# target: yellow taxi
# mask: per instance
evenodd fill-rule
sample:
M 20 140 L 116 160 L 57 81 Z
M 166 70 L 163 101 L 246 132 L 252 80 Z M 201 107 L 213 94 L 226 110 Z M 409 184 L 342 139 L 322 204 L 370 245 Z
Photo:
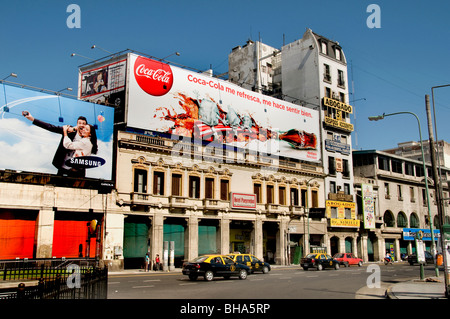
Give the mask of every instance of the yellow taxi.
M 255 256 L 251 254 L 232 253 L 234 254 L 228 254 L 227 256 L 237 263 L 242 264 L 248 266 L 251 270 L 252 272 L 259 271 L 265 274 L 267 274 L 271 269 L 270 265 L 266 262 L 262 261 Z

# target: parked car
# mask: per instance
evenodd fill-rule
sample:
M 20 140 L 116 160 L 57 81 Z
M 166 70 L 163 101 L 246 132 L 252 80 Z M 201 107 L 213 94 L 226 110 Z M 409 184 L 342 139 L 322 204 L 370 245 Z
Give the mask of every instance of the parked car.
M 333 256 L 334 260 L 335 258 L 342 266 L 343 264 L 346 268 L 347 267 L 350 265 L 357 265 L 361 267 L 363 264 L 363 260 L 360 258 L 355 257 L 352 253 L 338 253 Z
M 418 263 L 417 259 L 417 255 L 414 253 L 409 255 L 408 254 L 407 260 L 410 265 L 413 265 L 414 263 Z M 431 263 L 432 264 L 434 263 L 434 259 L 432 255 L 432 254 L 427 251 L 425 251 L 425 264 Z
M 243 264 L 251 268 L 251 272 L 260 271 L 266 275 L 271 269 L 270 265 L 266 262 L 260 260 L 260 259 L 253 255 L 249 254 L 245 254 L 235 253 L 237 254 L 232 254 L 226 255 L 229 257 L 234 261 L 240 264 Z
M 196 280 L 199 276 L 203 276 L 206 281 L 211 281 L 218 276 L 228 279 L 232 276 L 237 276 L 242 280 L 246 279 L 251 270 L 248 266 L 237 263 L 228 257 L 221 255 L 203 255 L 183 264 L 182 271 L 183 275 L 187 275 L 190 280 Z
M 304 270 L 308 270 L 310 268 L 315 268 L 320 271 L 321 270 L 325 268 L 333 268 L 337 270 L 339 269 L 339 262 L 335 259 L 330 256 L 330 255 L 323 253 L 312 253 L 314 254 L 309 254 L 305 257 L 301 259 L 301 261 L 300 265 Z

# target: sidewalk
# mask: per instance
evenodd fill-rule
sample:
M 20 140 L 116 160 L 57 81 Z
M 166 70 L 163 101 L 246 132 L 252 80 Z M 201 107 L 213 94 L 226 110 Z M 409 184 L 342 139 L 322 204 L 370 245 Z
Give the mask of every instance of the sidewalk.
M 445 281 L 443 274 L 438 277 L 428 277 L 423 280 L 417 279 L 399 283 L 393 285 L 389 287 L 386 291 L 386 297 L 389 299 L 448 299 L 445 295 Z

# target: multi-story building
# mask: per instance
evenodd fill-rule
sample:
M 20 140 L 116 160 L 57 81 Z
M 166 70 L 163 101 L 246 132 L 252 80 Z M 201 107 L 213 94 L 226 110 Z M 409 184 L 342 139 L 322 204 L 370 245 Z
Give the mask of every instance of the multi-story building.
M 370 185 L 374 192 L 374 206 L 375 220 L 374 227 L 364 229 L 361 233 L 364 248 L 369 261 L 380 261 L 387 252 L 393 252 L 397 261 L 404 254 L 409 254 L 415 251 L 414 240 L 410 233 L 420 229 L 425 233 L 430 234 L 430 223 L 435 231 L 439 221 L 437 214 L 437 205 L 434 194 L 433 180 L 428 178 L 428 197 L 425 182 L 423 165 L 422 161 L 415 160 L 380 151 L 353 151 L 353 158 L 355 187 L 358 197 L 362 196 L 362 185 Z M 450 171 L 448 168 L 442 168 L 442 177 L 444 181 L 444 197 L 448 198 L 449 190 L 447 183 Z M 431 244 L 431 236 L 426 236 L 424 240 L 429 251 Z M 362 217 L 362 208 L 358 200 L 358 210 Z M 448 200 L 444 205 L 445 211 L 448 211 Z M 450 221 L 448 213 L 446 213 L 445 221 Z M 430 165 L 426 165 L 428 171 L 432 170 Z M 430 206 L 430 214 L 427 210 Z M 435 240 L 439 239 L 436 234 Z
M 384 150 L 383 151 L 388 153 L 393 154 L 404 157 L 418 160 L 422 161 L 421 143 L 414 141 L 410 141 L 408 142 L 398 143 L 398 146 L 395 148 Z M 436 160 L 438 166 L 450 167 L 450 145 L 448 142 L 442 140 L 436 143 L 437 150 L 435 154 L 439 156 Z M 429 140 L 422 140 L 425 159 L 426 162 L 431 163 L 431 155 L 429 145 Z
M 256 91 L 261 90 L 266 94 L 281 97 L 285 100 L 319 111 L 320 115 L 322 162 L 325 175 L 325 192 L 326 210 L 328 221 L 328 241 L 322 243 L 331 254 L 341 251 L 350 251 L 357 252 L 357 240 L 360 223 L 356 215 L 353 182 L 351 147 L 351 133 L 354 127 L 350 122 L 352 107 L 349 102 L 346 59 L 342 49 L 338 42 L 330 40 L 313 32 L 309 28 L 300 40 L 285 45 L 279 50 L 258 42 L 247 42 L 246 46 L 234 48 L 229 55 L 229 81 Z M 273 77 L 269 78 L 261 70 L 273 70 Z M 272 68 L 265 68 L 268 64 Z M 260 82 L 263 78 L 266 82 Z

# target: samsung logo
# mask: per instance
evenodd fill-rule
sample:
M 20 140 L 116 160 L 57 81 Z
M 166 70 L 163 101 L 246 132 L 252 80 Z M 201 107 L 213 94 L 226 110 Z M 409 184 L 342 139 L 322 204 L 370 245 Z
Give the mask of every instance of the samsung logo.
M 66 161 L 66 165 L 73 168 L 82 168 L 86 169 L 99 167 L 105 164 L 107 162 L 102 158 L 94 156 L 84 156 L 82 157 L 74 157 Z

